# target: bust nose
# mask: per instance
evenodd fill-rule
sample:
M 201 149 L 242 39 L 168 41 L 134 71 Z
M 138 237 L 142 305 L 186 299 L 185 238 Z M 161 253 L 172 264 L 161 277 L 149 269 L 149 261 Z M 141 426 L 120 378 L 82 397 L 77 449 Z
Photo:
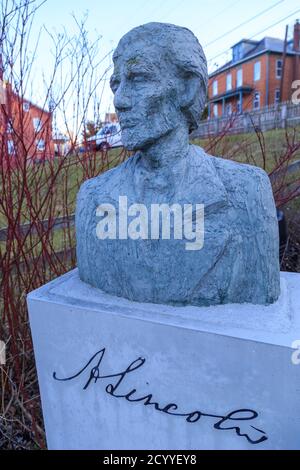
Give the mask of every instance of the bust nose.
M 124 84 L 120 84 L 120 85 L 115 93 L 114 100 L 114 105 L 117 111 L 120 112 L 128 110 L 130 110 L 132 107 L 131 99 L 130 94 L 128 87 Z

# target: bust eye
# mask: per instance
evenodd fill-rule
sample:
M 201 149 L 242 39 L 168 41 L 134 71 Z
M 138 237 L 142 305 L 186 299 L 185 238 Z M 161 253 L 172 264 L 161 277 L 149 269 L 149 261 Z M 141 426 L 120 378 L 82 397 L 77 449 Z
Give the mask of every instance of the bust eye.
M 115 79 L 113 80 L 111 80 L 110 84 L 111 90 L 115 93 L 117 90 L 120 84 L 120 81 Z
M 145 80 L 145 77 L 141 75 L 133 75 L 131 78 L 132 81 L 135 82 L 141 82 Z
M 137 73 L 132 72 L 128 75 L 128 79 L 132 82 L 142 82 L 146 80 L 145 74 L 136 72 Z

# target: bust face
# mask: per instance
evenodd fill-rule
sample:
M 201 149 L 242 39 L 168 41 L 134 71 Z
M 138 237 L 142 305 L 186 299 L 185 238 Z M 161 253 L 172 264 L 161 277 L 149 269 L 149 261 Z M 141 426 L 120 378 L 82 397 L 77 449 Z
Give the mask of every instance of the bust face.
M 141 150 L 156 142 L 162 137 L 176 128 L 184 118 L 180 109 L 178 97 L 180 82 L 172 71 L 172 65 L 164 57 L 164 53 L 156 46 L 152 46 L 141 39 L 134 42 L 126 43 L 126 47 L 120 43 L 114 56 L 114 72 L 111 78 L 111 87 L 114 94 L 114 103 L 120 122 L 124 146 L 130 150 Z

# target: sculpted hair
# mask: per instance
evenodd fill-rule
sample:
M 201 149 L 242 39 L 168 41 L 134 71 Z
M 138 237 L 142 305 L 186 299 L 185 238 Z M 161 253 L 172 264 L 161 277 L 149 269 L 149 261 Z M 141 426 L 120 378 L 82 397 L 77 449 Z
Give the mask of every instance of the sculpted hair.
M 199 79 L 199 83 L 192 104 L 182 109 L 183 113 L 186 117 L 190 132 L 197 129 L 207 100 L 208 79 L 207 62 L 204 52 L 197 38 L 189 29 L 166 23 L 157 23 L 153 22 L 135 28 L 128 32 L 120 41 L 117 49 L 114 55 L 114 59 L 120 55 L 119 46 L 126 47 L 129 43 L 133 43 L 138 40 L 143 40 L 147 45 L 151 46 L 155 45 L 164 51 L 166 58 L 176 69 L 178 77 L 187 80 L 191 79 L 195 77 Z

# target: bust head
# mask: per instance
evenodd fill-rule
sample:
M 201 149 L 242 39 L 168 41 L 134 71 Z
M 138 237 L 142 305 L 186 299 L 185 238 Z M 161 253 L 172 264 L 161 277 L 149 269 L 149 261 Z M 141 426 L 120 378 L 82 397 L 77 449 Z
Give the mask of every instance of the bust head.
M 188 29 L 169 24 L 159 23 L 150 23 L 133 29 L 121 39 L 113 56 L 114 70 L 111 80 L 111 88 L 115 95 L 114 102 L 119 117 L 123 135 L 124 146 L 131 150 L 141 150 L 154 143 L 164 136 L 179 128 L 184 129 L 187 134 L 196 129 L 205 105 L 208 79 L 206 59 L 202 48 L 194 34 Z

